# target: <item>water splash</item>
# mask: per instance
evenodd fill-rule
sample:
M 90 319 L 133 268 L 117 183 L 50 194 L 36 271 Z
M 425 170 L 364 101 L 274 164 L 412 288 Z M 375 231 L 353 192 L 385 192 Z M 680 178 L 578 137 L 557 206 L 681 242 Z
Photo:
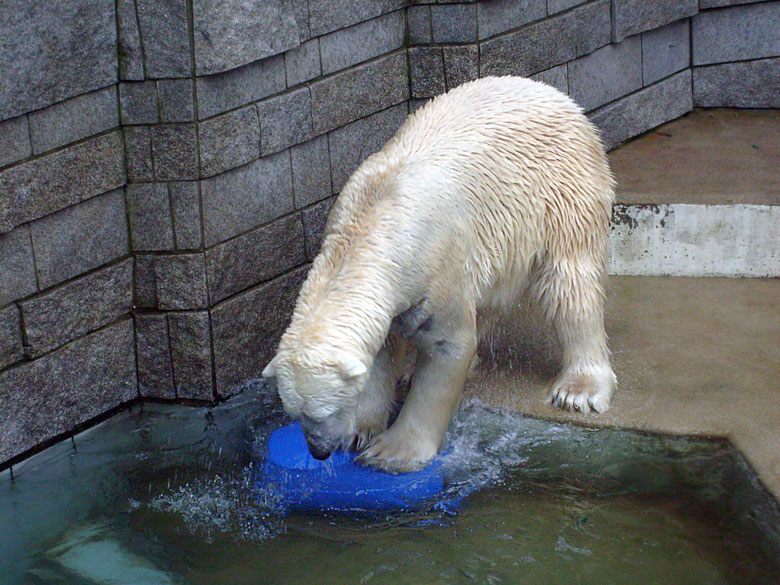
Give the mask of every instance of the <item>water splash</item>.
M 447 477 L 445 493 L 420 513 L 385 515 L 381 521 L 425 524 L 442 522 L 441 513 L 451 514 L 458 506 L 438 505 L 439 502 L 459 502 L 473 493 L 503 483 L 506 471 L 528 463 L 528 455 L 523 452 L 534 445 L 544 444 L 570 433 L 566 427 L 521 420 L 509 413 L 491 410 L 478 400 L 470 399 L 462 405 L 447 435 L 443 465 Z M 255 471 L 262 462 L 270 432 L 281 424 L 281 418 L 255 428 L 251 449 L 254 462 L 234 474 L 213 475 L 193 480 L 155 496 L 148 505 L 155 510 L 178 515 L 193 533 L 211 539 L 215 532 L 228 533 L 245 540 L 260 541 L 284 531 L 283 508 L 279 497 L 271 487 L 259 488 L 253 482 Z
M 152 509 L 178 515 L 193 533 L 201 536 L 210 542 L 215 532 L 230 533 L 248 541 L 262 541 L 279 533 L 283 528 L 280 503 L 272 491 L 261 492 L 254 488 L 254 466 L 248 465 L 237 477 L 225 477 L 218 475 L 211 478 L 196 480 L 154 497 L 149 504 Z

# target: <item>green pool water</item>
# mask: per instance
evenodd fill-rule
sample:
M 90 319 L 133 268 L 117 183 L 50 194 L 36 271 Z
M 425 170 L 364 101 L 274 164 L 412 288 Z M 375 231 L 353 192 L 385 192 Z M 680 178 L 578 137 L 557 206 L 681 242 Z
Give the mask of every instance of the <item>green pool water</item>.
M 351 516 L 320 514 L 282 514 L 271 491 L 255 489 L 254 478 L 269 432 L 285 422 L 274 397 L 260 384 L 216 408 L 193 408 L 151 404 L 136 407 L 43 452 L 0 475 L 0 583 L 17 584 L 351 584 L 508 583 L 525 584 L 780 584 L 780 510 L 735 450 L 722 441 L 660 436 L 617 430 L 594 430 L 524 418 L 491 410 L 473 400 L 462 407 L 448 435 L 448 498 L 469 493 L 457 515 L 426 509 L 412 513 Z

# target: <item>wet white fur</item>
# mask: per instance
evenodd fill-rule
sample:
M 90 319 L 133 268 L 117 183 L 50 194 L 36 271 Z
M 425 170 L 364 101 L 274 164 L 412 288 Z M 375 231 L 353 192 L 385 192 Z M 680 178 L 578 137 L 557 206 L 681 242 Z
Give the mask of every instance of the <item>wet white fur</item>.
M 523 78 L 501 77 L 469 82 L 429 102 L 408 119 L 381 151 L 369 157 L 348 180 L 329 216 L 322 246 L 298 298 L 291 324 L 281 340 L 278 353 L 264 374 L 277 377 L 280 394 L 289 413 L 320 419 L 342 412 L 344 440 L 361 431 L 363 441 L 385 428 L 392 393 L 394 357 L 398 344 L 386 345 L 393 318 L 424 299 L 433 317 L 433 330 L 410 339 L 420 353 L 410 396 L 396 424 L 372 440 L 365 459 L 391 470 L 415 468 L 435 454 L 460 395 L 464 377 L 476 349 L 477 321 L 488 314 L 514 306 L 523 293 L 535 296 L 558 331 L 564 347 L 564 368 L 552 385 L 549 401 L 558 406 L 583 411 L 608 409 L 616 381 L 609 364 L 602 310 L 607 234 L 614 184 L 599 137 L 574 101 L 550 86 Z

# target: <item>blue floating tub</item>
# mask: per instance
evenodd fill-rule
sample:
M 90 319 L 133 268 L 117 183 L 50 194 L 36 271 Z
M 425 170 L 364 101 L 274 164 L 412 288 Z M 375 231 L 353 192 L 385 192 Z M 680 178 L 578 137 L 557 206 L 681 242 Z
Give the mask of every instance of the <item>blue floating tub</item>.
M 355 462 L 356 453 L 337 450 L 326 461 L 319 461 L 310 456 L 300 424 L 295 422 L 273 432 L 269 440 L 266 458 L 257 480 L 257 488 L 269 488 L 280 495 L 284 509 L 304 511 L 318 510 L 347 511 L 412 510 L 437 499 L 444 490 L 444 474 L 441 456 L 436 457 L 425 469 L 415 472 L 399 474 L 391 474 L 372 468 L 362 466 Z M 442 509 L 451 508 L 444 502 L 437 502 Z

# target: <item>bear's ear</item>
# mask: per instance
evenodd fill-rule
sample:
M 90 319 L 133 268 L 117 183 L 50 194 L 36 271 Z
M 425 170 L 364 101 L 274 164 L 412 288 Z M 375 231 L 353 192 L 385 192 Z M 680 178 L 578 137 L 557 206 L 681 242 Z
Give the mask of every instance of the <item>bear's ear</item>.
M 276 364 L 278 359 L 278 355 L 271 360 L 265 368 L 262 373 L 263 378 L 268 379 L 276 379 Z
M 356 357 L 352 355 L 343 355 L 339 362 L 339 369 L 343 379 L 348 380 L 364 375 L 367 371 L 366 365 Z

